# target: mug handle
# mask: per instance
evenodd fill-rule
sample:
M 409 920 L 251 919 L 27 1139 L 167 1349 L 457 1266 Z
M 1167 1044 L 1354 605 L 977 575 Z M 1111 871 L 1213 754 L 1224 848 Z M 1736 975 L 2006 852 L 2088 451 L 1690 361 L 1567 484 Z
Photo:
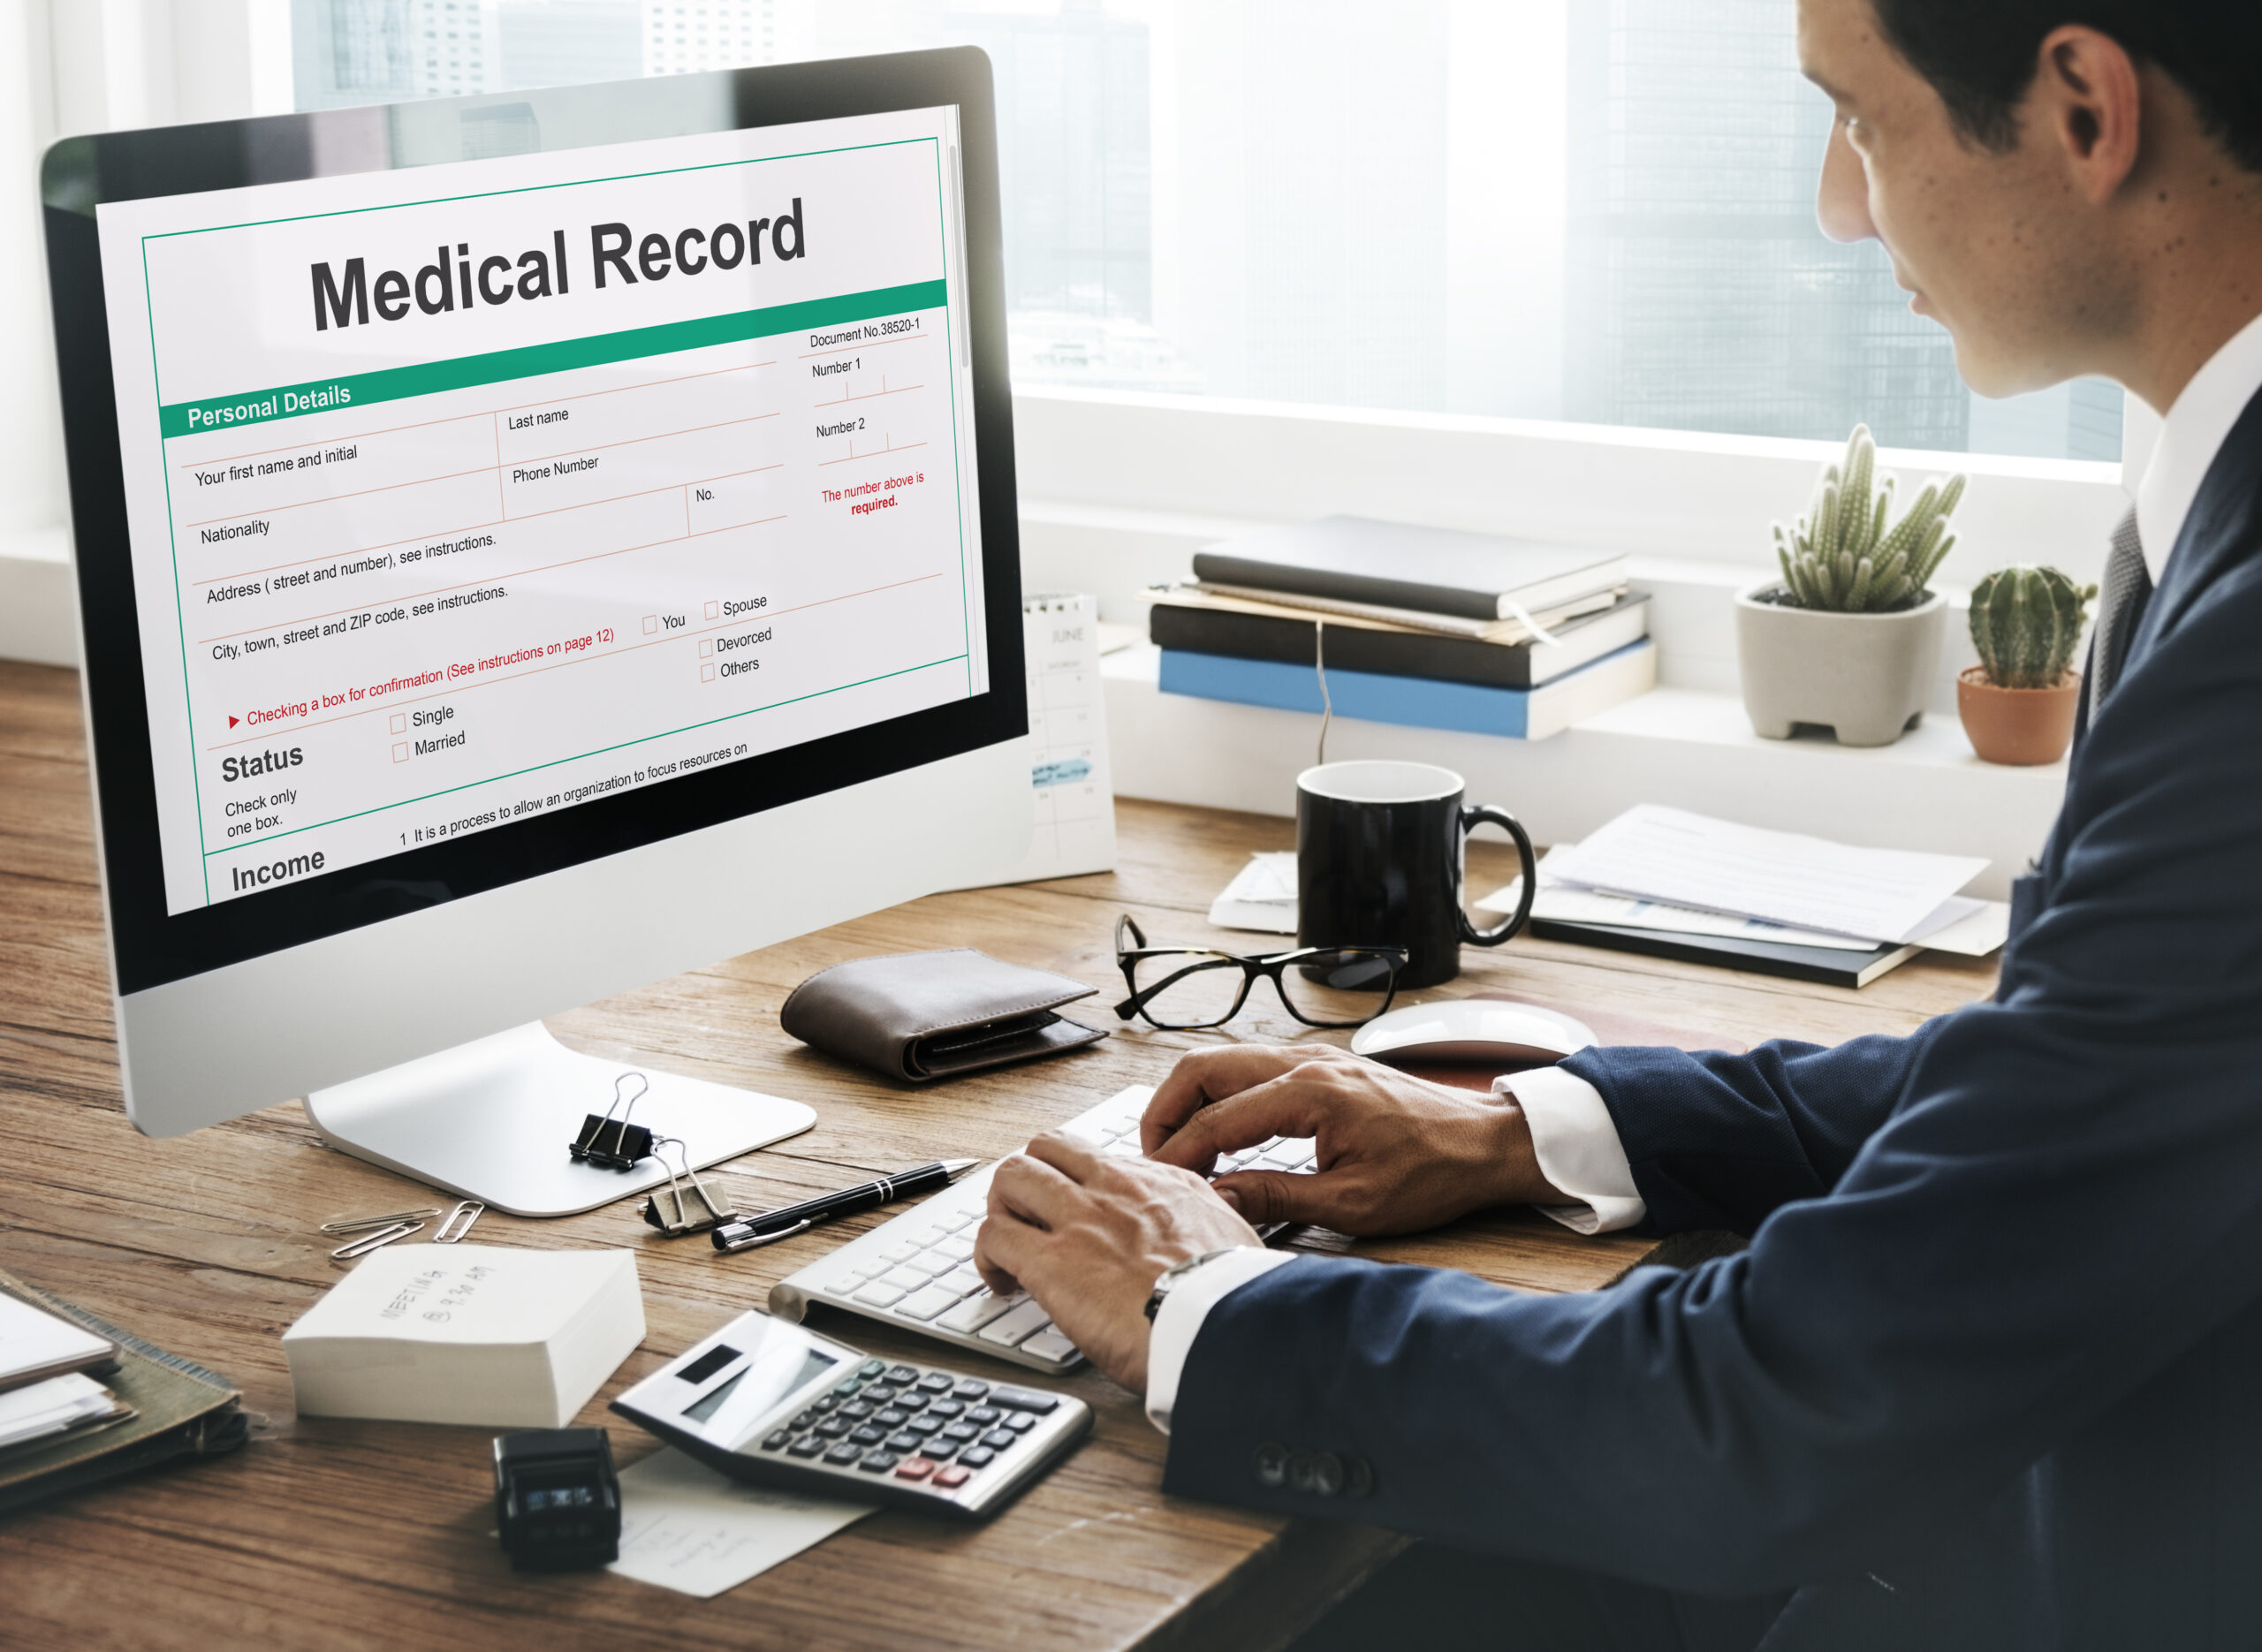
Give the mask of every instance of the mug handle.
M 1517 845 L 1522 868 L 1521 894 L 1516 910 L 1510 918 L 1487 930 L 1476 928 L 1457 903 L 1454 915 L 1464 943 L 1489 947 L 1506 943 L 1526 924 L 1536 893 L 1537 873 L 1536 858 L 1529 835 L 1517 819 L 1502 809 L 1488 806 L 1465 806 L 1460 815 L 1463 838 L 1478 824 L 1489 822 L 1506 829 Z

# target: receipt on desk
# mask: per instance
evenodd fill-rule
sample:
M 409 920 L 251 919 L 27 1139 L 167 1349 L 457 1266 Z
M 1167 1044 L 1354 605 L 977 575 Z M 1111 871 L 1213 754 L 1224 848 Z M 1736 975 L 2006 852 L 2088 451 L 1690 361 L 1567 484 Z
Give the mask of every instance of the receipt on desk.
M 623 1517 L 619 1557 L 609 1571 L 702 1598 L 712 1597 L 751 1579 L 874 1512 L 869 1505 L 740 1483 L 667 1447 L 620 1472 Z

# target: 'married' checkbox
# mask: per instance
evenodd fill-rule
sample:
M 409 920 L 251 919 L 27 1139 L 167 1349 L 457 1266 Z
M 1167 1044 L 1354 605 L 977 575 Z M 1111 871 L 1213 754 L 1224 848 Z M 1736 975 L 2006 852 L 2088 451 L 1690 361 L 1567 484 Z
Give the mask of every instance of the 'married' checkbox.
M 407 761 L 409 756 L 409 746 L 406 742 L 393 744 L 392 749 L 392 761 L 397 763 Z

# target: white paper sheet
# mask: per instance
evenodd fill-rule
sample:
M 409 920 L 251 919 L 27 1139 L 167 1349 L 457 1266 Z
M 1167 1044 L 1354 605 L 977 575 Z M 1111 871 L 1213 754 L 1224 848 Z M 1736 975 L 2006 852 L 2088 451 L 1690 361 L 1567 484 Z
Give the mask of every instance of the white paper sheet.
M 1208 921 L 1217 927 L 1256 932 L 1294 935 L 1298 921 L 1298 890 L 1295 853 L 1292 851 L 1256 853 L 1211 905 Z
M 624 1517 L 619 1556 L 609 1571 L 705 1599 L 718 1595 L 770 1569 L 873 1512 L 873 1506 L 747 1485 L 730 1479 L 667 1447 L 619 1473 Z
M 1802 835 L 1748 827 L 1660 806 L 1643 805 L 1631 809 L 1551 859 L 1550 871 L 1566 884 L 1876 942 L 1907 943 L 1941 925 L 1972 915 L 1960 910 L 1942 918 L 1942 907 L 1989 864 L 1984 859 L 1855 847 Z

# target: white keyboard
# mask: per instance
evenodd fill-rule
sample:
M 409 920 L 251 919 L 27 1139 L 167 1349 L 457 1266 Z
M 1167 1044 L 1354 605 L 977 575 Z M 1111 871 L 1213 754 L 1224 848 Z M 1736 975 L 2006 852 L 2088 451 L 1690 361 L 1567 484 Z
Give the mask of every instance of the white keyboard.
M 1081 1363 L 1082 1356 L 1027 1293 L 997 1297 L 984 1286 L 972 1263 L 975 1236 L 985 1212 L 994 1163 L 975 1172 L 779 1282 L 769 1293 L 770 1312 L 800 1322 L 812 1302 L 822 1302 L 1031 1368 L 1059 1372 Z M 1140 1157 L 1139 1120 L 1153 1090 L 1135 1086 L 1111 1097 L 1062 1126 L 1112 1156 Z M 1309 1139 L 1277 1139 L 1218 1161 L 1217 1174 L 1246 1168 L 1306 1171 L 1313 1166 L 1314 1147 Z

